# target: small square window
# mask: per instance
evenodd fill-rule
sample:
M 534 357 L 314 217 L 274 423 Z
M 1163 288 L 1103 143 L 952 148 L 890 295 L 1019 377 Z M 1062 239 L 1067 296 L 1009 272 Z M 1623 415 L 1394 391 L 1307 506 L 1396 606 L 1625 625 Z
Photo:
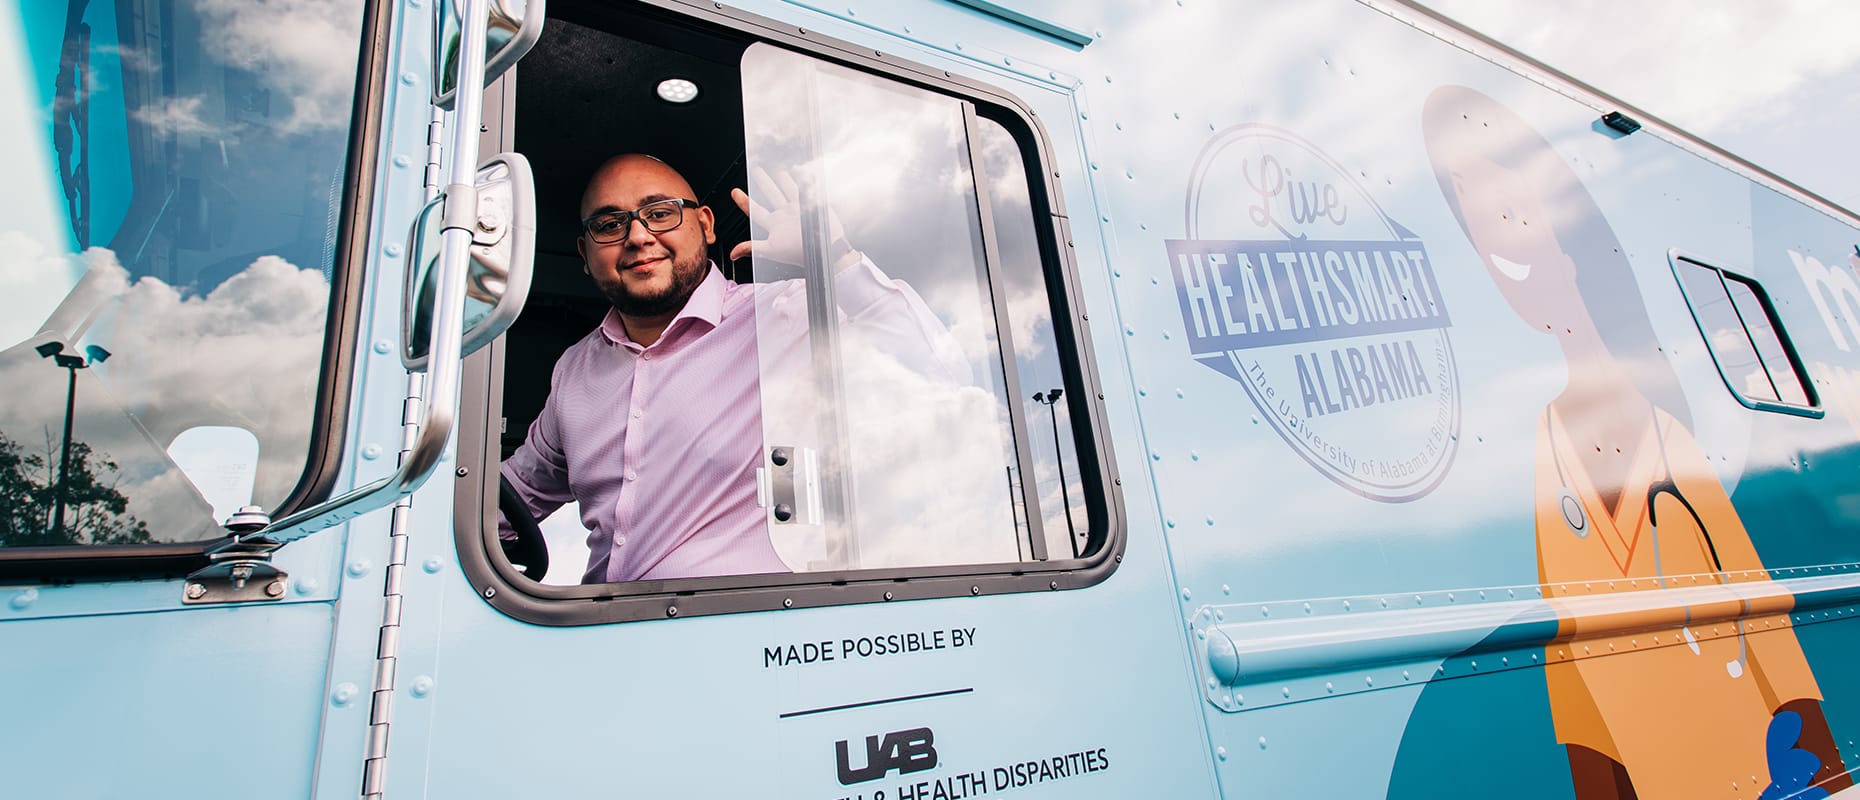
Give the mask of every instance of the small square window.
M 1819 401 L 1766 293 L 1756 281 L 1688 257 L 1674 256 L 1672 265 L 1694 317 L 1727 386 L 1742 404 L 1752 408 L 1820 417 Z

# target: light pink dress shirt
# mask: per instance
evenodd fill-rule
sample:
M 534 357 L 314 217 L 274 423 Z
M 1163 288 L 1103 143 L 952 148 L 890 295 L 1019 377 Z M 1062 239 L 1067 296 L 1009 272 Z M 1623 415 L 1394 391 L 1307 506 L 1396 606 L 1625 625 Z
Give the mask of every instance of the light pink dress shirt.
M 582 582 L 614 582 L 791 571 L 769 541 L 766 510 L 757 503 L 756 472 L 763 446 L 757 331 L 757 294 L 763 293 L 764 332 L 781 331 L 777 359 L 800 356 L 806 341 L 805 290 L 802 282 L 738 285 L 713 268 L 656 342 L 645 348 L 629 339 L 617 313 L 610 311 L 599 327 L 567 350 L 555 365 L 548 401 L 519 449 L 500 467 L 539 521 L 568 501 L 578 500 L 591 551 Z M 865 259 L 835 279 L 842 321 L 863 322 L 907 342 L 928 358 L 911 360 L 942 375 L 966 379 L 968 369 L 942 325 L 909 286 L 888 278 Z M 515 536 L 507 524 L 500 524 L 500 536 Z

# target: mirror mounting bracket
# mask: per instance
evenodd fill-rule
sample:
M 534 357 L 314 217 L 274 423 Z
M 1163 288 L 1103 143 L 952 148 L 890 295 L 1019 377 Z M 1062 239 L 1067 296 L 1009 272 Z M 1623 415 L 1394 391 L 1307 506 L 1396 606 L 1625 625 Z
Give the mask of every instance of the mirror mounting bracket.
M 209 565 L 189 575 L 185 581 L 182 602 L 187 605 L 198 605 L 281 600 L 286 593 L 289 574 L 271 563 L 272 554 L 282 543 L 262 534 L 272 520 L 259 506 L 245 506 L 232 516 L 225 525 L 232 537 L 208 549 Z
M 451 184 L 446 187 L 443 195 L 444 199 L 440 222 L 440 230 L 462 230 L 471 232 L 477 237 L 479 226 L 478 192 L 476 186 L 471 184 Z

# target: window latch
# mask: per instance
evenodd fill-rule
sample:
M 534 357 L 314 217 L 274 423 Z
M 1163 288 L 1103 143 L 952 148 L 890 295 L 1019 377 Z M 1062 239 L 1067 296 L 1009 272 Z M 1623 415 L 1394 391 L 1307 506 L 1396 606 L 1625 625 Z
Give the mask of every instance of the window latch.
M 767 449 L 764 465 L 758 468 L 758 503 L 768 508 L 772 523 L 786 525 L 819 525 L 821 507 L 818 457 L 812 448 L 773 446 Z
M 282 544 L 258 533 L 271 524 L 271 518 L 259 506 L 245 506 L 234 514 L 224 525 L 233 536 L 207 551 L 209 565 L 189 575 L 184 584 L 183 603 L 191 605 L 281 600 L 286 592 L 288 574 L 270 562 L 272 554 Z

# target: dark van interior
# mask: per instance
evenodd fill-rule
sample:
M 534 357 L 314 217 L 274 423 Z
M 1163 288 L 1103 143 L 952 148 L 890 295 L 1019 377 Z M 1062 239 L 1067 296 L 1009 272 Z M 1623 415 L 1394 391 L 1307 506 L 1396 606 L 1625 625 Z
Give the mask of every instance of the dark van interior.
M 529 159 L 534 170 L 539 221 L 535 276 L 525 311 L 508 333 L 504 377 L 502 455 L 507 456 L 520 444 L 548 396 L 550 372 L 558 355 L 597 326 L 610 306 L 583 272 L 574 242 L 579 234 L 578 204 L 587 176 L 606 158 L 630 151 L 654 155 L 682 172 L 718 219 L 718 242 L 711 255 L 728 277 L 746 282 L 748 261 L 733 266 L 725 260 L 730 247 L 748 238 L 749 222 L 731 200 L 730 189 L 746 184 L 739 61 L 750 40 L 730 38 L 726 32 L 696 29 L 645 11 L 557 1 L 540 40 L 516 72 L 515 148 Z M 693 82 L 700 91 L 689 103 L 672 103 L 657 96 L 659 82 L 677 77 Z

